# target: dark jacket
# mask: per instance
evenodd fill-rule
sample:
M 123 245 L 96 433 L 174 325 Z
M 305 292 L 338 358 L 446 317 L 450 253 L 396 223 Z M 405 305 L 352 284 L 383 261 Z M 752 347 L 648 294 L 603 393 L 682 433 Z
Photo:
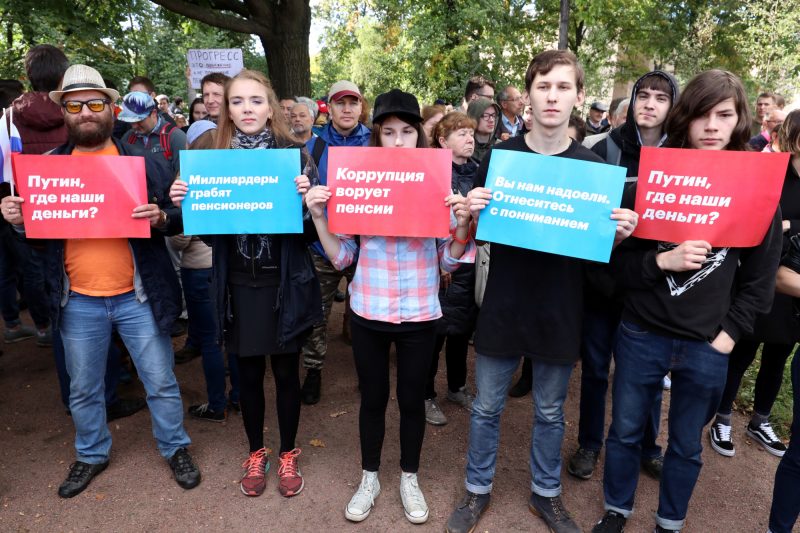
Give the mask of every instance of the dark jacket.
M 22 154 L 42 154 L 66 142 L 68 135 L 61 107 L 54 103 L 45 92 L 32 92 L 23 94 L 12 103 L 13 115 L 13 121 L 19 132 L 23 147 Z
M 464 334 L 470 333 L 474 328 L 478 310 L 474 296 L 476 275 L 474 263 L 461 265 L 457 270 L 450 274 L 450 284 L 446 288 L 440 283 L 439 298 L 443 315 L 438 324 L 438 332 L 443 335 Z M 474 180 L 478 165 L 472 161 L 468 161 L 464 165 L 452 164 L 452 180 L 451 185 L 454 193 L 459 193 L 465 196 L 474 187 Z
M 278 312 L 278 344 L 283 345 L 306 332 L 315 324 L 323 320 L 321 292 L 314 265 L 308 245 L 319 239 L 309 213 L 304 209 L 303 234 L 288 234 L 276 235 L 281 241 L 280 283 L 275 307 Z M 216 309 L 218 342 L 224 343 L 225 326 L 235 320 L 229 300 L 228 279 L 230 250 L 234 237 L 230 235 L 202 236 L 203 241 L 212 247 L 212 274 L 211 291 Z M 308 176 L 312 186 L 320 184 L 316 168 L 307 151 L 302 147 L 301 158 L 303 173 Z
M 672 104 L 674 105 L 679 96 L 679 87 L 677 82 L 670 74 L 660 71 L 652 71 L 639 78 L 635 83 L 632 89 L 626 121 L 623 125 L 610 131 L 607 137 L 594 145 L 592 151 L 610 164 L 626 167 L 627 171 L 626 176 L 631 177 L 638 176 L 640 152 L 642 146 L 638 127 L 635 121 L 635 101 L 642 79 L 653 74 L 661 76 L 668 81 L 672 89 Z M 620 157 L 619 161 L 610 160 L 608 146 L 612 141 L 619 149 Z
M 151 231 L 151 238 L 130 238 L 129 243 L 133 255 L 135 270 L 140 280 L 160 332 L 165 335 L 170 332 L 175 320 L 181 312 L 181 301 L 180 288 L 177 277 L 165 245 L 165 236 L 179 233 L 182 225 L 180 211 L 172 205 L 168 194 L 172 179 L 159 173 L 158 168 L 145 159 L 148 201 L 156 204 L 169 215 L 167 227 Z M 68 288 L 64 283 L 65 276 L 63 240 L 48 240 L 46 244 L 46 275 L 54 285 L 54 290 L 50 291 L 51 316 L 54 329 L 59 327 L 62 303 L 66 303 L 68 296 Z M 122 143 L 112 138 L 121 156 L 144 156 L 144 152 L 139 148 Z M 53 150 L 52 155 L 70 155 L 74 149 L 74 144 L 65 144 Z
M 751 339 L 763 342 L 790 344 L 800 341 L 800 323 L 794 309 L 793 300 L 790 296 L 776 292 L 770 313 L 758 316 Z M 782 256 L 787 255 L 791 247 L 790 240 L 792 236 L 800 234 L 800 178 L 790 162 L 786 174 L 779 203 L 783 220 L 788 220 L 790 224 L 789 230 L 783 233 Z

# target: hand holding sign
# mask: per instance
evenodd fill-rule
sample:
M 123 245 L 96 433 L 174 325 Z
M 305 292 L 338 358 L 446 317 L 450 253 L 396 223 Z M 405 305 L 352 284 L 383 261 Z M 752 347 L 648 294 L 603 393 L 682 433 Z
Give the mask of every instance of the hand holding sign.
M 0 204 L 0 209 L 2 212 L 3 218 L 9 223 L 13 225 L 20 225 L 24 223 L 22 212 L 22 204 L 25 200 L 23 198 L 14 196 L 8 196 L 4 198 Z

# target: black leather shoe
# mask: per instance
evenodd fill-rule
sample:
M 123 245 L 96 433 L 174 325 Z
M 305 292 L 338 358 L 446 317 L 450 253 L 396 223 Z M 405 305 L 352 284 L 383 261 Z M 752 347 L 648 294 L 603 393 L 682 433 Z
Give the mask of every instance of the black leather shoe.
M 301 391 L 301 399 L 303 404 L 310 405 L 318 403 L 320 399 L 321 389 L 321 370 L 310 368 L 307 372 Z
M 129 399 L 120 399 L 106 408 L 107 414 L 107 422 L 130 416 L 144 408 L 147 404 L 144 398 L 131 398 Z
M 193 462 L 191 457 L 185 448 L 180 448 L 168 461 L 178 485 L 185 489 L 191 489 L 199 485 L 201 478 L 201 474 L 198 468 Z
M 71 498 L 82 492 L 89 484 L 92 479 L 98 474 L 108 467 L 108 461 L 96 464 L 91 464 L 80 461 L 77 461 L 70 466 L 70 470 L 66 479 L 59 487 L 58 491 L 58 495 L 63 498 Z
M 491 498 L 491 494 L 478 494 L 467 491 L 465 496 L 451 514 L 446 525 L 446 533 L 471 533 L 475 528 L 481 516 L 486 510 L 490 502 Z

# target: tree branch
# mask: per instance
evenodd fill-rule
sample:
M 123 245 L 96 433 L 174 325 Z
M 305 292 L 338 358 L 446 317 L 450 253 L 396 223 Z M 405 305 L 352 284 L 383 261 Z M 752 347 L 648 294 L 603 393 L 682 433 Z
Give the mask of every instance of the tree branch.
M 222 11 L 230 11 L 237 14 L 242 17 L 247 18 L 249 17 L 250 13 L 245 5 L 240 0 L 210 0 L 211 8 Z
M 159 5 L 176 13 L 212 26 L 240 33 L 261 35 L 268 32 L 268 28 L 251 20 L 232 15 L 223 14 L 213 9 L 206 7 L 201 7 L 195 3 L 184 0 L 150 0 Z

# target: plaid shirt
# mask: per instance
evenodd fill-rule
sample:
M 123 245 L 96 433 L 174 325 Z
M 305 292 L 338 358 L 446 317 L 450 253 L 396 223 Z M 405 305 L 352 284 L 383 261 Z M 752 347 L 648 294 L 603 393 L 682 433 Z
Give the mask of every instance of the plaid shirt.
M 353 236 L 339 234 L 340 248 L 339 255 L 332 260 L 334 267 L 340 270 L 350 265 L 357 259 L 356 271 L 350 287 L 351 295 L 350 306 L 355 313 L 366 319 L 394 323 L 427 321 L 440 318 L 442 314 L 438 297 L 440 274 L 440 268 L 446 272 L 453 272 L 463 263 L 474 263 L 476 248 L 474 240 L 470 239 L 461 258 L 456 260 L 450 254 L 452 239 L 414 238 L 367 236 L 360 236 L 360 248 Z

